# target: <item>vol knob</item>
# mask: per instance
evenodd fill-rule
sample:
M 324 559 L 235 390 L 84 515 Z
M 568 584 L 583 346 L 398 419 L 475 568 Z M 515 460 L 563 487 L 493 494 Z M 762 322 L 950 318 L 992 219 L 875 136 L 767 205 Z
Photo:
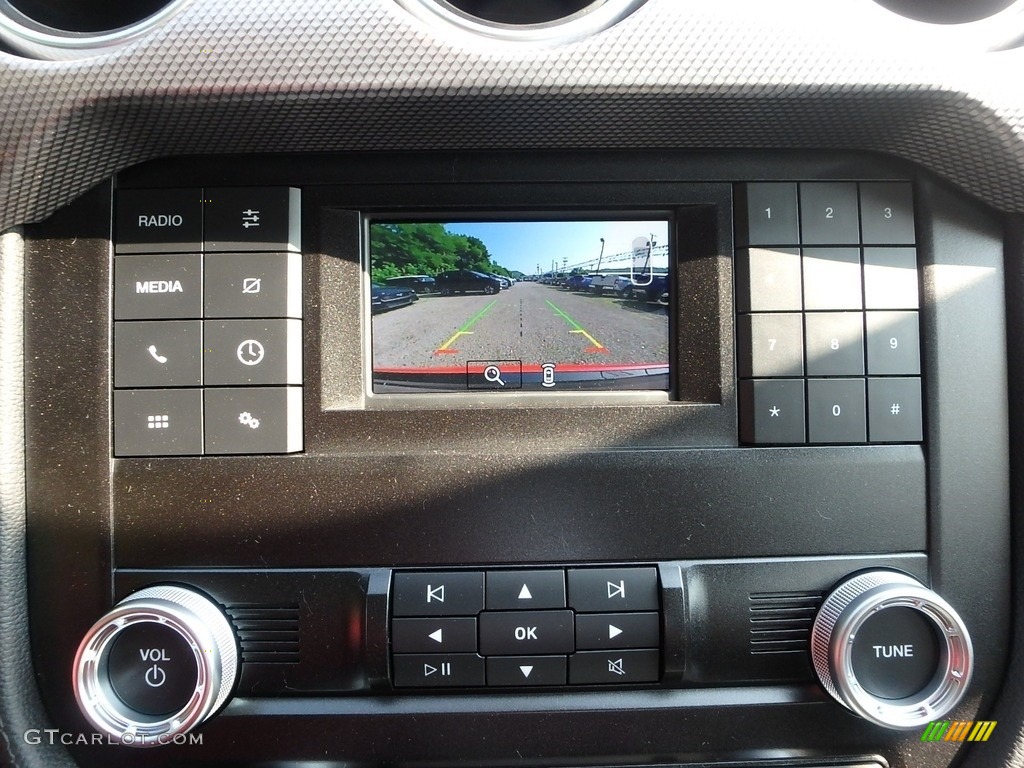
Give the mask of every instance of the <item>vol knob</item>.
M 95 728 L 124 744 L 134 746 L 168 745 L 206 720 L 226 703 L 234 688 L 238 666 L 238 650 L 234 632 L 223 612 L 212 600 L 194 590 L 177 586 L 154 586 L 139 591 L 122 600 L 87 632 L 75 657 L 73 676 L 74 693 L 81 711 Z
M 893 729 L 914 729 L 944 716 L 960 702 L 971 679 L 973 664 L 973 649 L 968 631 L 957 612 L 937 594 L 905 574 L 888 571 L 874 571 L 858 574 L 840 584 L 826 597 L 816 617 L 811 634 L 812 661 L 819 680 L 829 694 L 845 706 L 871 722 Z

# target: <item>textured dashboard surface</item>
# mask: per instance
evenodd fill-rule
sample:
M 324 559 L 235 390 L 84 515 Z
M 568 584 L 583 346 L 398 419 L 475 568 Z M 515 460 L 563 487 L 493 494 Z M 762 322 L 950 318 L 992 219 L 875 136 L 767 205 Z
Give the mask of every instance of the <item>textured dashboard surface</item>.
M 837 148 L 878 150 L 921 163 L 999 209 L 1024 212 L 1024 95 L 1014 74 L 1024 70 L 1024 51 L 988 52 L 964 30 L 910 22 L 867 0 L 696 1 L 651 0 L 623 22 L 587 40 L 553 48 L 522 48 L 430 28 L 390 0 L 196 0 L 143 41 L 101 57 L 63 63 L 39 62 L 0 52 L 0 228 L 40 218 L 121 168 L 155 157 L 188 154 L 273 152 L 580 149 Z

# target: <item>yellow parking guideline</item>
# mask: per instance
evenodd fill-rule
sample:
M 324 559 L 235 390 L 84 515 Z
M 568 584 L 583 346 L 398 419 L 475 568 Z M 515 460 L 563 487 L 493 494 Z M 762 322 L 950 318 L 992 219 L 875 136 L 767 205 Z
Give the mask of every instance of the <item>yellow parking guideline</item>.
M 578 329 L 570 331 L 570 333 L 578 333 L 584 335 L 591 343 L 595 347 L 604 349 L 603 345 L 599 342 L 591 335 L 585 330 L 579 327 Z
M 573 319 L 551 302 L 546 300 L 546 302 L 556 313 L 570 324 L 574 328 L 569 333 L 578 333 L 584 335 L 591 343 L 595 351 L 606 351 L 606 347 L 598 341 Z
M 493 300 L 474 316 L 440 347 L 435 351 L 440 353 L 448 350 L 449 346 L 453 343 L 460 337 L 464 335 L 473 335 L 468 329 L 481 319 L 497 302 L 497 299 Z

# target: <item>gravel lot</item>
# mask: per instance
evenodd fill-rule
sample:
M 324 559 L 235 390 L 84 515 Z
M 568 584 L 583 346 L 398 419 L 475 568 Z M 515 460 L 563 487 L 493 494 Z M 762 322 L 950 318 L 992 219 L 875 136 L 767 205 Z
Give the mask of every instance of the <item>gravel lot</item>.
M 496 295 L 423 296 L 415 304 L 376 315 L 372 321 L 374 368 L 422 368 L 460 366 L 471 360 L 519 359 L 525 364 L 549 362 L 584 365 L 666 364 L 668 359 L 668 316 L 664 307 L 642 306 L 605 296 L 575 293 L 551 286 L 523 281 Z

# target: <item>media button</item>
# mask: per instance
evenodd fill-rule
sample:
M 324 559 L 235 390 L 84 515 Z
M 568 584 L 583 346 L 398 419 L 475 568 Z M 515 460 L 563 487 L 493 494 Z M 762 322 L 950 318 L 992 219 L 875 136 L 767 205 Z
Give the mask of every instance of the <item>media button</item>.
M 156 255 L 131 256 L 119 255 L 114 258 L 114 295 L 113 300 L 114 318 L 118 320 L 133 319 L 173 319 L 198 318 L 202 316 L 202 262 L 200 254 L 179 254 L 170 256 Z

